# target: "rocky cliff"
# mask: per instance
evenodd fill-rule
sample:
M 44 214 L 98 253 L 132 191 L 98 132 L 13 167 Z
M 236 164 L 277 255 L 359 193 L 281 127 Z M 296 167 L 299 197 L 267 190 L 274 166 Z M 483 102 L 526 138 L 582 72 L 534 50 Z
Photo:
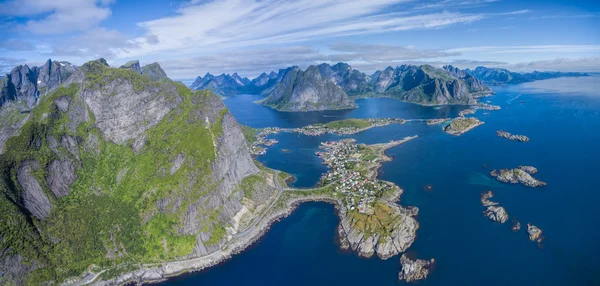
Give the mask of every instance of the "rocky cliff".
M 22 65 L 14 68 L 10 73 L 0 79 L 0 154 L 4 149 L 4 144 L 7 139 L 17 134 L 20 128 L 25 122 L 29 116 L 29 110 L 35 106 L 40 98 L 56 89 L 74 73 L 76 72 L 77 67 L 67 62 L 60 62 L 49 60 L 41 67 L 36 67 L 30 68 L 26 65 Z
M 142 75 L 135 68 L 111 69 L 104 60 L 96 60 L 77 68 L 59 88 L 43 97 L 31 110 L 29 117 L 16 135 L 7 140 L 4 153 L 0 157 L 0 283 L 33 284 L 62 282 L 67 278 L 79 275 L 92 267 L 104 267 L 112 270 L 105 274 L 110 278 L 140 263 L 158 262 L 200 256 L 220 249 L 239 228 L 241 214 L 249 213 L 247 203 L 258 206 L 269 197 L 269 191 L 261 187 L 262 174 L 251 158 L 244 138 L 236 121 L 218 98 L 209 92 L 193 92 L 181 84 L 168 80 L 158 65 L 142 68 Z M 250 176 L 265 196 L 250 192 L 244 183 Z
M 348 96 L 341 87 L 331 80 L 321 74 L 317 66 L 310 66 L 304 71 L 297 67 L 286 70 L 285 74 L 281 80 L 262 102 L 260 103 L 278 110 L 287 111 L 312 111 L 355 108 L 356 104 Z

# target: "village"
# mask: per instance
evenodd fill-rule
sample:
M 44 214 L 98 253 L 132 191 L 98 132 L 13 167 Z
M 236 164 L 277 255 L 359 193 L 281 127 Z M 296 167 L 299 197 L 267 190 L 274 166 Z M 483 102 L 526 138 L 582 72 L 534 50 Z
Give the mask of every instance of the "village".
M 316 153 L 323 161 L 323 163 L 329 167 L 329 171 L 321 176 L 321 184 L 326 185 L 335 184 L 334 191 L 343 194 L 343 202 L 346 208 L 351 211 L 356 210 L 361 213 L 372 213 L 374 202 L 387 190 L 395 187 L 390 183 L 369 178 L 369 164 L 376 160 L 377 156 L 370 147 L 356 144 L 354 139 L 345 139 L 338 141 L 332 141 L 321 143 L 320 149 L 324 150 Z

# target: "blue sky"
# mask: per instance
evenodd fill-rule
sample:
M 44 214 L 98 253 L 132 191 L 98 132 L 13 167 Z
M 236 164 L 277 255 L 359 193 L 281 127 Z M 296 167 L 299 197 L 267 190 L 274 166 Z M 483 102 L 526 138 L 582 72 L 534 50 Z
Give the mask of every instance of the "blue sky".
M 466 0 L 413 1 L 405 0 L 259 0 L 126 1 L 118 0 L 0 0 L 0 28 L 4 31 L 0 44 L 0 72 L 6 72 L 18 64 L 40 65 L 49 58 L 68 61 L 78 65 L 103 56 L 113 67 L 138 58 L 142 64 L 158 61 L 171 78 L 188 79 L 210 72 L 215 74 L 236 72 L 251 77 L 263 72 L 295 65 L 302 67 L 317 63 L 344 61 L 365 72 L 406 63 L 452 64 L 464 68 L 480 65 L 503 67 L 519 71 L 541 70 L 600 71 L 600 1 L 544 1 Z

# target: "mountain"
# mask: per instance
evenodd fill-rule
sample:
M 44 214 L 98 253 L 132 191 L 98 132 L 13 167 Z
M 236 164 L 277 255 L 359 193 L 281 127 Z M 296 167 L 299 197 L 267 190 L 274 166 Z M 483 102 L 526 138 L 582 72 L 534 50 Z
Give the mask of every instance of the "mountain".
M 357 94 L 362 93 L 369 92 L 373 91 L 372 86 L 370 84 L 370 77 L 367 75 L 357 70 L 351 68 L 351 66 L 345 63 L 338 63 L 332 66 L 324 63 L 317 66 L 322 75 L 337 83 L 341 87 L 349 94 Z
M 313 79 L 323 79 L 333 83 L 347 94 L 368 97 L 375 97 L 384 96 L 396 98 L 404 101 L 427 105 L 458 104 L 472 104 L 476 102 L 476 98 L 482 96 L 490 94 L 491 90 L 474 77 L 467 74 L 454 73 L 427 65 L 416 66 L 412 65 L 403 65 L 395 68 L 389 67 L 370 76 L 355 69 L 345 63 L 339 63 L 332 66 L 324 63 L 317 66 L 316 71 L 322 76 Z M 279 90 L 289 89 L 288 83 L 282 81 L 277 85 L 284 85 Z M 275 102 L 269 99 L 268 104 L 278 106 Z M 314 84 L 314 86 L 328 86 L 323 84 Z M 279 98 L 280 94 L 276 94 L 273 98 Z M 328 93 L 324 89 L 321 94 Z
M 287 70 L 281 80 L 262 102 L 260 103 L 278 110 L 287 111 L 313 111 L 337 109 L 347 109 L 357 107 L 340 86 L 328 78 L 322 75 L 317 66 L 310 66 L 304 71 L 297 67 L 293 67 Z
M 277 83 L 278 73 L 272 72 L 269 74 L 263 73 L 256 78 L 252 80 L 245 77 L 243 78 L 236 73 L 232 75 L 224 74 L 217 76 L 208 73 L 203 77 L 197 77 L 195 81 L 189 86 L 193 90 L 203 90 L 207 89 L 218 95 L 225 97 L 243 94 L 260 94 Z
M 159 81 L 163 79 L 168 79 L 167 75 L 158 63 L 154 62 L 154 63 L 146 65 L 141 68 L 141 74 L 155 81 Z M 139 66 L 139 61 L 138 63 L 138 68 Z
M 53 61 L 49 59 L 43 66 L 30 68 L 26 65 L 21 65 L 12 69 L 10 73 L 0 79 L 0 153 L 2 152 L 5 140 L 16 134 L 28 117 L 29 110 L 35 106 L 37 102 L 47 94 L 53 91 L 57 88 L 68 78 L 77 71 L 77 67 L 67 62 L 63 62 Z
M 588 73 L 568 72 L 542 72 L 536 71 L 529 73 L 520 73 L 514 72 L 501 68 L 489 68 L 481 66 L 477 66 L 474 70 L 466 69 L 465 72 L 490 85 L 496 85 L 515 84 L 547 79 L 563 77 L 571 77 L 588 76 Z
M 132 60 L 121 66 L 120 68 L 125 69 L 130 69 L 140 74 L 142 74 L 142 69 L 138 60 Z
M 112 269 L 101 276 L 105 280 L 138 270 L 145 263 L 159 263 L 197 257 L 223 249 L 229 238 L 258 217 L 257 211 L 265 208 L 277 191 L 272 182 L 279 180 L 265 168 L 258 169 L 250 156 L 248 147 L 238 124 L 219 98 L 208 91 L 193 92 L 182 84 L 169 80 L 157 64 L 145 66 L 141 74 L 134 68 L 112 68 L 101 58 L 74 69 L 70 76 L 63 78 L 49 68 L 49 77 L 62 80 L 61 84 L 38 100 L 26 114 L 26 121 L 6 142 L 0 160 L 0 284 L 56 285 L 98 269 Z M 36 75 L 42 74 L 41 70 L 20 66 L 4 80 L 7 85 L 20 87 L 17 96 L 24 98 L 36 93 Z M 12 99 L 0 108 L 0 114 L 16 102 Z M 53 87 L 50 79 L 45 86 Z M 34 90 L 23 94 L 26 88 Z

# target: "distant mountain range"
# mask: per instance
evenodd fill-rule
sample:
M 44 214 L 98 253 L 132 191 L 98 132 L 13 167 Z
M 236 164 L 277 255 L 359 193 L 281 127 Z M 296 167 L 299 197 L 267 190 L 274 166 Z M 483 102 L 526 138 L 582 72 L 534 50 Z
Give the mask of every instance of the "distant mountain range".
M 210 90 L 214 93 L 223 97 L 226 97 L 241 94 L 253 94 L 260 93 L 271 88 L 280 81 L 279 74 L 284 70 L 280 70 L 280 73 L 272 72 L 269 74 L 263 73 L 256 78 L 251 80 L 246 77 L 242 78 L 236 72 L 232 75 L 224 74 L 217 76 L 207 73 L 204 77 L 198 76 L 195 81 L 191 84 L 190 88 L 194 90 Z
M 535 81 L 563 77 L 571 77 L 588 76 L 588 73 L 570 72 L 544 72 L 536 71 L 528 73 L 520 73 L 514 72 L 501 68 L 490 68 L 479 66 L 473 70 L 467 69 L 462 72 L 469 74 L 475 77 L 489 85 L 498 85 L 515 84 Z M 454 67 L 449 65 L 443 68 L 450 71 L 458 69 Z
M 395 68 L 389 67 L 382 71 L 378 71 L 371 75 L 365 74 L 345 63 L 339 63 L 332 66 L 324 63 L 317 66 L 310 66 L 304 71 L 295 66 L 269 75 L 264 73 L 252 81 L 240 77 L 236 74 L 215 76 L 208 74 L 204 77 L 198 77 L 191 87 L 193 89 L 208 89 L 223 96 L 228 96 L 244 93 L 264 94 L 266 98 L 261 103 L 279 110 L 288 111 L 308 111 L 334 109 L 343 109 L 356 107 L 352 100 L 352 96 L 375 97 L 393 97 L 404 101 L 427 105 L 462 104 L 474 104 L 477 97 L 490 94 L 491 90 L 474 77 L 468 74 L 456 75 L 446 70 L 427 65 L 403 65 Z
M 334 65 L 324 64 L 309 67 L 304 71 L 295 66 L 268 74 L 264 73 L 252 80 L 240 77 L 237 73 L 232 75 L 224 74 L 215 77 L 209 73 L 202 77 L 198 77 L 190 87 L 195 90 L 208 89 L 224 97 L 246 93 L 261 94 L 267 97 L 259 103 L 284 111 L 306 111 L 353 108 L 352 98 L 356 96 L 365 97 L 392 97 L 403 101 L 426 105 L 474 104 L 477 98 L 491 94 L 491 89 L 486 85 L 496 85 L 513 84 L 560 77 L 587 76 L 587 73 L 563 72 L 546 72 L 518 73 L 499 68 L 478 67 L 473 70 L 468 69 L 464 70 L 449 65 L 439 68 L 428 65 L 402 65 L 394 68 L 390 67 L 368 75 L 355 69 L 345 63 L 338 63 Z

